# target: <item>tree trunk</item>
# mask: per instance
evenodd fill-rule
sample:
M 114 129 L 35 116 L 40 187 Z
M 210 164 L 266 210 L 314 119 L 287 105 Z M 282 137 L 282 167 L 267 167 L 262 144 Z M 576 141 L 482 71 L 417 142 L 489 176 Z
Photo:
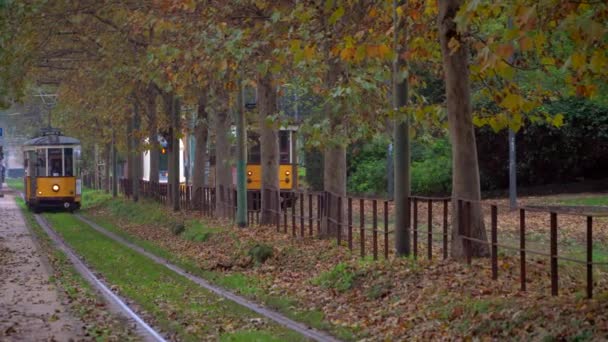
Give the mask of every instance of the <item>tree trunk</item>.
M 278 199 L 279 183 L 279 154 L 278 131 L 276 125 L 267 123 L 267 118 L 273 115 L 277 112 L 276 92 L 271 75 L 258 76 L 258 99 L 260 143 L 260 159 L 262 176 L 261 179 L 261 208 L 260 225 L 275 225 L 278 218 L 277 212 L 279 207 Z
M 206 110 L 206 104 L 205 102 L 206 94 L 200 94 L 198 104 L 197 117 L 194 135 L 195 133 L 195 159 L 194 161 L 192 182 L 193 186 L 195 207 L 198 208 L 202 200 L 202 192 L 206 182 L 206 177 L 207 151 L 208 129 L 208 114 Z
M 322 222 L 321 229 L 321 237 L 327 237 L 335 236 L 339 226 L 329 220 L 337 222 L 340 215 L 344 219 L 343 211 L 346 194 L 346 146 L 327 146 L 323 153 L 324 161 L 323 182 L 325 191 L 331 194 L 329 204 L 324 211 L 325 218 Z M 342 68 L 341 62 L 332 58 L 329 62 L 329 68 L 326 75 L 326 84 L 328 88 L 336 87 Z M 332 103 L 327 103 L 325 112 L 330 115 L 332 128 L 340 124 L 341 118 L 340 113 L 334 113 L 332 109 Z M 336 196 L 342 197 L 342 206 L 338 207 L 338 200 Z
M 156 102 L 157 93 L 152 83 L 151 83 L 146 91 L 146 107 L 148 123 L 148 136 L 150 147 L 149 154 L 150 158 L 149 167 L 149 181 L 158 183 L 159 179 L 159 171 L 160 147 L 158 141 L 158 124 Z
M 126 134 L 126 143 L 127 165 L 127 170 L 126 175 L 127 179 L 125 183 L 126 187 L 125 192 L 129 198 L 132 194 L 133 183 L 132 183 L 135 176 L 133 163 L 134 163 L 132 143 L 132 139 L 131 136 L 133 132 L 133 127 L 132 114 L 127 117 Z
M 173 211 L 180 211 L 180 161 L 180 137 L 179 139 L 180 131 L 180 100 L 174 95 L 172 95 L 171 122 L 171 148 L 169 152 L 169 157 L 171 160 L 171 167 L 169 171 L 169 179 L 172 190 L 172 195 L 171 202 Z
M 110 179 L 111 157 L 111 143 L 107 143 L 105 144 L 104 153 L 104 187 L 105 193 L 109 193 L 111 188 Z
M 471 106 L 468 62 L 469 54 L 467 44 L 457 30 L 454 20 L 463 0 L 441 0 L 439 4 L 439 26 L 446 86 L 448 121 L 452 147 L 453 182 L 452 187 L 452 213 L 452 242 L 451 251 L 454 258 L 465 258 L 465 243 L 458 229 L 458 200 L 471 201 L 470 232 L 470 237 L 487 241 L 480 201 L 480 184 L 477 154 Z M 487 256 L 489 252 L 488 245 L 477 243 L 471 243 L 471 256 Z M 459 43 L 460 47 L 453 51 L 450 47 L 452 40 Z
M 230 121 L 229 116 L 226 111 L 219 111 L 216 116 L 214 125 L 215 127 L 215 175 L 216 197 L 216 216 L 221 217 L 227 217 L 229 216 L 228 197 L 227 197 L 232 186 L 232 175 L 230 155 L 230 147 L 228 137 L 230 130 Z
M 93 188 L 97 190 L 98 189 L 100 188 L 100 180 L 101 176 L 99 170 L 99 157 L 100 153 L 98 144 L 94 144 L 94 169 L 94 179 Z
M 113 197 L 117 197 L 118 189 L 118 174 L 117 176 L 118 170 L 116 140 L 115 128 L 112 128 L 111 146 L 112 154 L 112 195 Z
M 409 202 L 411 186 L 410 181 L 410 149 L 409 126 L 409 117 L 403 121 L 396 121 L 394 127 L 394 186 L 395 216 L 395 248 L 397 255 L 406 256 L 410 254 L 410 202 Z M 408 90 L 407 77 L 399 81 L 398 76 L 401 69 L 406 66 L 406 60 L 402 57 L 406 47 L 401 42 L 405 34 L 405 20 L 399 20 L 396 9 L 404 0 L 394 0 L 393 4 L 394 10 L 394 44 L 397 55 L 395 58 L 393 68 L 393 107 L 395 111 L 407 105 L 408 99 Z
M 140 127 L 140 107 L 138 101 L 134 99 L 133 108 L 131 137 L 131 147 L 132 149 L 130 159 L 132 163 L 132 168 L 131 177 L 133 193 L 132 196 L 133 201 L 137 202 L 139 198 L 139 181 L 141 178 L 141 164 L 142 160 L 140 154 L 140 146 L 139 139 L 137 135 Z

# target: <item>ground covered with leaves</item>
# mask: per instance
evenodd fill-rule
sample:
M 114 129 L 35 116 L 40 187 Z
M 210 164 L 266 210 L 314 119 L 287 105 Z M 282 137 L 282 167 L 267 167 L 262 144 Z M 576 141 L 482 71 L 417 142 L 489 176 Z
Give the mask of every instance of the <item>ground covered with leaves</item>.
M 595 290 L 593 300 L 585 299 L 584 265 L 560 263 L 560 296 L 550 296 L 549 259 L 529 256 L 527 262 L 527 292 L 520 292 L 519 261 L 514 254 L 502 253 L 499 262 L 499 279 L 492 281 L 489 260 L 475 260 L 471 266 L 451 260 L 418 260 L 399 258 L 377 261 L 360 257 L 334 241 L 311 238 L 292 238 L 289 234 L 279 233 L 272 227 L 253 227 L 240 230 L 228 222 L 206 221 L 191 213 L 172 213 L 157 204 L 144 201 L 136 204 L 123 199 L 98 201 L 96 206 L 85 213 L 109 229 L 114 229 L 151 251 L 189 266 L 189 270 L 203 275 L 216 283 L 273 307 L 299 320 L 328 331 L 345 340 L 409 340 L 491 338 L 554 340 L 594 340 L 608 338 L 608 287 L 605 269 L 597 266 L 594 270 Z
M 81 319 L 86 338 L 91 340 L 114 341 L 131 341 L 139 340 L 132 325 L 123 318 L 110 313 L 104 301 L 78 273 L 74 268 L 64 253 L 56 249 L 48 236 L 38 225 L 33 216 L 26 208 L 23 200 L 19 199 L 17 201 L 24 214 L 27 223 L 34 233 L 38 244 L 51 267 L 53 274 L 51 280 L 62 292 L 63 298 L 72 313 Z

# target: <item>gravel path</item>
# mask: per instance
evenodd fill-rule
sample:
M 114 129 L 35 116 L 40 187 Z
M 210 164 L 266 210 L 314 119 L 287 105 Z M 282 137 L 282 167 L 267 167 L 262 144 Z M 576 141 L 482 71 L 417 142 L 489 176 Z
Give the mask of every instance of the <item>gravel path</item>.
M 65 341 L 86 339 L 82 330 L 82 323 L 67 312 L 67 306 L 63 304 L 56 288 L 49 280 L 51 273 L 48 265 L 40 253 L 39 249 L 32 236 L 16 203 L 12 194 L 6 193 L 4 197 L 0 199 L 0 341 Z

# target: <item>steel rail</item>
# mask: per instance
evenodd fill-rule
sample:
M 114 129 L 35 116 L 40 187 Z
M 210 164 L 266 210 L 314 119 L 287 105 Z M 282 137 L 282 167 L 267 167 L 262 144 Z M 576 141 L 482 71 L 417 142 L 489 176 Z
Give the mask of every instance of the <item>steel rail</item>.
M 213 285 L 204 279 L 192 274 L 177 266 L 171 263 L 167 260 L 147 251 L 143 248 L 128 241 L 114 233 L 107 230 L 96 223 L 86 218 L 79 214 L 74 214 L 74 216 L 95 230 L 113 240 L 143 255 L 157 263 L 190 280 L 202 287 L 220 296 L 230 300 L 272 320 L 282 326 L 299 333 L 306 337 L 316 341 L 325 341 L 338 342 L 339 340 L 332 336 L 324 332 L 320 331 L 301 323 L 295 321 L 275 311 L 262 306 L 247 299 L 217 286 Z

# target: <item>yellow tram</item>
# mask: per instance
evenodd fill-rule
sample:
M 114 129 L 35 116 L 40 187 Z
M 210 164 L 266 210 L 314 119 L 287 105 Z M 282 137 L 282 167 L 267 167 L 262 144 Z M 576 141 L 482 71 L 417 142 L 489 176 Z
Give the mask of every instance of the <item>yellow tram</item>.
M 25 199 L 29 208 L 37 212 L 45 208 L 62 208 L 73 211 L 81 207 L 81 194 L 82 188 L 80 176 L 80 162 L 81 148 L 79 140 L 71 137 L 63 136 L 58 129 L 47 128 L 42 130 L 40 136 L 27 141 L 23 145 L 25 175 L 24 179 L 25 187 Z
M 279 131 L 279 186 L 281 190 L 296 190 L 298 186 L 298 167 L 296 151 L 296 138 L 297 126 L 289 126 L 287 127 L 282 127 Z M 248 143 L 246 171 L 247 190 L 261 190 L 262 176 L 261 153 L 260 149 L 259 134 L 254 131 L 249 131 L 247 135 Z M 215 185 L 215 169 L 216 157 L 212 148 L 211 150 L 209 176 L 209 184 Z M 236 185 L 236 169 L 234 166 L 232 170 L 233 185 Z M 237 149 L 233 145 L 232 150 Z M 232 155 L 236 155 L 233 150 Z

